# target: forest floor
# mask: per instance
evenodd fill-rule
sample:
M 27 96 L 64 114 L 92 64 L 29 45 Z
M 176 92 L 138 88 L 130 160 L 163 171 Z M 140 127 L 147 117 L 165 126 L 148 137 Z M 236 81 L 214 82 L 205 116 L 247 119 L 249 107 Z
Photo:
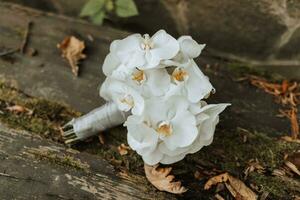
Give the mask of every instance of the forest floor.
M 209 190 L 204 190 L 204 186 L 209 178 L 227 172 L 243 182 L 262 199 L 299 199 L 300 193 L 300 175 L 288 163 L 292 163 L 296 168 L 300 169 L 300 145 L 299 140 L 286 141 L 283 136 L 295 136 L 295 123 L 290 116 L 298 117 L 297 113 L 288 114 L 292 107 L 296 109 L 299 107 L 297 98 L 292 106 L 281 101 L 286 92 L 292 92 L 288 89 L 296 84 L 296 88 L 291 88 L 297 97 L 299 90 L 297 80 L 290 80 L 275 74 L 270 74 L 247 65 L 234 63 L 206 56 L 197 60 L 203 71 L 210 79 L 217 91 L 211 98 L 210 102 L 223 102 L 233 104 L 220 116 L 220 122 L 216 129 L 214 141 L 211 145 L 192 155 L 188 155 L 184 160 L 172 165 L 174 175 L 189 190 L 182 195 L 166 195 L 159 192 L 160 198 L 197 199 L 213 199 L 221 196 L 225 199 L 234 199 L 223 182 Z M 112 39 L 110 33 L 90 25 L 75 21 L 63 20 L 54 16 L 43 15 L 38 19 L 34 18 L 35 28 L 31 32 L 31 37 L 28 46 L 39 50 L 38 54 L 33 57 L 16 52 L 0 57 L 0 71 L 2 78 L 0 85 L 0 120 L 2 124 L 15 130 L 23 130 L 63 146 L 60 127 L 74 117 L 81 116 L 81 111 L 86 112 L 97 104 L 101 106 L 101 101 L 95 102 L 99 80 L 103 82 L 103 75 L 98 79 L 97 74 L 91 72 L 97 71 L 107 51 L 109 42 L 115 37 L 124 34 L 114 31 Z M 121 145 L 126 143 L 126 129 L 120 126 L 99 134 L 100 135 L 71 147 L 75 150 L 89 154 L 109 162 L 117 172 L 144 177 L 143 161 L 134 151 L 129 150 L 122 156 L 119 150 Z M 77 34 L 87 35 L 83 32 L 87 27 L 93 29 L 95 35 L 100 31 L 101 51 L 95 42 L 89 44 L 88 56 L 93 57 L 89 60 L 90 70 L 85 64 L 78 79 L 72 78 L 71 70 L 63 66 L 67 65 L 56 51 L 55 44 L 61 41 L 57 38 L 71 34 L 69 28 L 75 25 L 79 28 Z M 60 33 L 47 35 L 49 31 L 36 28 L 46 22 L 57 22 L 51 30 L 56 30 Z M 14 7 L 1 5 L 0 10 L 9 17 L 14 14 Z M 57 162 L 59 166 L 62 161 L 41 153 L 41 157 L 46 162 Z M 54 93 L 49 97 L 37 89 L 36 84 Z M 71 161 L 63 161 L 64 164 L 80 169 L 83 167 Z M 47 41 L 43 44 L 45 49 L 40 50 L 38 41 L 39 36 Z M 8 33 L 11 25 L 7 22 L 0 25 Z M 16 18 L 26 15 L 34 16 L 35 11 L 27 11 Z M 155 193 L 156 189 L 147 183 L 147 190 Z M 86 90 L 88 81 L 96 82 L 90 89 Z M 8 46 L 17 42 L 3 41 L 2 46 Z M 88 103 L 83 96 L 91 95 L 92 102 Z M 24 69 L 31 73 L 32 77 L 26 77 Z M 101 59 L 92 58 L 100 52 Z M 270 91 L 276 91 L 280 94 L 272 95 Z M 63 30 L 66 23 L 69 27 L 67 31 Z M 59 96 L 61 91 L 66 92 L 65 96 Z M 78 98 L 70 96 L 76 92 Z M 36 67 L 44 63 L 44 67 Z M 0 20 L 5 20 L 4 14 Z M 10 37 L 4 34 L 0 37 Z
M 220 88 L 214 101 L 231 102 L 233 106 L 221 115 L 221 121 L 217 128 L 214 141 L 210 146 L 203 148 L 200 152 L 188 156 L 182 161 L 172 165 L 174 175 L 190 190 L 185 194 L 178 197 L 186 199 L 193 198 L 205 199 L 218 193 L 226 199 L 231 199 L 229 192 L 223 187 L 219 186 L 217 191 L 213 189 L 209 191 L 204 191 L 204 183 L 212 176 L 227 172 L 243 181 L 259 195 L 268 193 L 268 199 L 292 199 L 300 193 L 300 183 L 298 175 L 285 168 L 286 155 L 292 155 L 299 150 L 300 143 L 282 141 L 279 137 L 290 135 L 290 125 L 288 119 L 276 117 L 280 108 L 274 101 L 273 97 L 254 87 L 246 80 L 235 82 L 249 73 L 236 74 L 230 70 L 221 70 L 227 66 L 220 66 L 216 67 L 210 67 L 205 70 L 214 82 L 217 89 L 219 85 L 225 84 L 230 89 Z M 63 144 L 60 127 L 72 118 L 82 114 L 62 104 L 44 99 L 31 97 L 1 82 L 0 87 L 0 121 L 9 127 L 15 129 L 25 130 L 33 134 L 37 134 Z M 126 130 L 122 127 L 118 127 L 103 133 L 99 136 L 73 146 L 74 149 L 96 155 L 108 161 L 118 170 L 126 173 L 144 175 L 142 159 L 133 151 L 129 150 L 125 155 L 121 155 L 118 148 L 121 144 L 126 144 Z M 284 174 L 275 175 L 276 170 L 284 171 Z M 299 164 L 299 153 L 298 155 L 298 166 Z

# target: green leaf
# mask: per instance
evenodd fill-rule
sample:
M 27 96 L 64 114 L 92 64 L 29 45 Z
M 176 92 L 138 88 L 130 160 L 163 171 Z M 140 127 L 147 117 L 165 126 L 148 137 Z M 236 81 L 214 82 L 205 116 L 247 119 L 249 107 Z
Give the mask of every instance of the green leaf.
M 81 17 L 86 16 L 91 16 L 95 15 L 100 11 L 101 11 L 105 4 L 106 0 L 89 0 L 84 6 L 82 10 L 81 11 L 80 15 Z
M 105 12 L 106 11 L 102 10 L 101 11 L 91 17 L 93 23 L 98 25 L 102 25 L 103 21 L 105 17 Z
M 109 12 L 113 11 L 114 7 L 114 4 L 112 0 L 109 0 L 106 2 L 105 9 Z
M 116 0 L 116 14 L 120 17 L 129 17 L 133 16 L 138 15 L 138 11 L 134 1 L 132 0 Z

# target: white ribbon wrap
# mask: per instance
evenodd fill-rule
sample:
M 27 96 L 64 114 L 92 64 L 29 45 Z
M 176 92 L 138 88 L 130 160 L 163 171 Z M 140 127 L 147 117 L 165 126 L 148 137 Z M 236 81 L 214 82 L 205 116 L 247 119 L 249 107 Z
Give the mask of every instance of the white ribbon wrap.
M 111 102 L 109 102 L 104 105 L 100 107 L 93 110 L 87 114 L 80 117 L 72 120 L 64 126 L 64 130 L 63 137 L 65 137 L 67 144 L 71 144 L 95 135 L 100 132 L 119 125 L 125 123 L 128 114 L 119 110 L 115 104 Z

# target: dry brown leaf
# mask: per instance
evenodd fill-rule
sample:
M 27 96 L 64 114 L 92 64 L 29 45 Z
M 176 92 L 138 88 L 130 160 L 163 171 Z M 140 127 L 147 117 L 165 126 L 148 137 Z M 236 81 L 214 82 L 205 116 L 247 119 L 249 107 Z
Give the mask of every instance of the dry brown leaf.
M 238 179 L 233 177 L 227 173 L 223 173 L 223 174 L 218 175 L 211 178 L 207 181 L 204 187 L 205 191 L 206 190 L 210 189 L 213 185 L 224 182 L 227 189 L 229 190 L 233 197 L 237 198 L 235 199 L 251 200 L 255 200 L 257 199 L 257 195 L 241 181 Z
M 291 142 L 300 144 L 300 139 L 293 139 L 292 137 L 288 136 L 285 136 L 281 137 L 281 139 L 287 142 Z
M 73 36 L 68 36 L 59 44 L 57 46 L 62 52 L 62 57 L 66 58 L 70 65 L 73 73 L 76 76 L 78 76 L 78 69 L 79 71 L 78 62 L 80 60 L 86 58 L 86 55 L 82 53 L 85 48 L 85 45 L 83 41 L 80 41 L 80 40 Z
M 282 93 L 286 93 L 288 90 L 289 86 L 289 82 L 287 80 L 283 80 L 282 85 Z
M 27 112 L 28 115 L 32 115 L 33 113 L 33 111 L 23 106 L 17 105 L 13 105 L 15 106 L 9 106 L 5 108 L 11 112 L 19 113 L 23 113 Z
M 294 199 L 295 200 L 300 200 L 300 196 L 298 196 L 296 195 Z
M 201 172 L 200 172 L 197 170 L 196 172 L 195 170 L 194 177 L 196 180 L 200 180 L 205 177 L 204 176 Z
M 279 103 L 284 106 L 288 106 L 292 108 L 289 110 L 284 111 L 280 110 L 281 114 L 281 115 L 286 117 L 290 120 L 291 128 L 291 135 L 293 139 L 297 139 L 299 136 L 299 126 L 297 116 L 297 106 L 300 100 L 299 97 L 300 96 L 299 91 L 300 88 L 298 83 L 296 82 L 290 83 L 286 80 L 282 81 L 282 83 L 280 84 L 267 82 L 266 80 L 260 77 L 254 76 L 250 76 L 250 83 L 255 86 L 262 89 L 266 92 L 275 96 L 276 98 L 276 102 Z
M 260 197 L 260 199 L 258 200 L 266 200 L 269 195 L 269 192 L 268 191 L 264 191 Z
M 297 139 L 299 134 L 299 126 L 297 116 L 297 109 L 294 107 L 293 106 L 291 110 L 290 113 L 291 111 L 290 118 L 292 135 L 291 135 L 293 139 Z
M 292 105 L 291 109 L 285 110 L 280 109 L 279 111 L 281 116 L 287 117 L 290 121 L 291 127 L 291 136 L 289 139 L 288 135 L 286 138 L 282 138 L 285 140 L 291 142 L 294 140 L 298 140 L 297 139 L 299 135 L 299 125 L 297 115 L 297 108 L 293 106 Z
M 300 176 L 300 172 L 296 165 L 292 163 L 289 161 L 285 161 L 285 164 L 291 171 Z
M 251 172 L 257 171 L 259 173 L 263 173 L 265 172 L 265 168 L 261 165 L 260 164 L 258 160 L 256 159 L 250 159 L 252 160 L 248 161 L 248 165 L 244 172 L 245 176 L 245 180 Z
M 288 156 L 287 160 L 294 164 L 299 170 L 300 168 L 300 152 L 296 152 Z
M 163 168 L 158 168 L 158 165 L 154 166 L 151 166 L 144 164 L 145 173 L 147 178 L 151 184 L 161 191 L 164 191 L 175 194 L 181 194 L 187 191 L 187 190 L 185 187 L 181 186 L 181 182 L 179 181 L 175 182 L 171 182 L 173 181 L 175 177 L 172 175 L 170 175 L 170 173 L 172 169 L 171 167 Z
M 282 176 L 285 176 L 286 174 L 286 172 L 282 169 L 274 169 L 272 173 L 273 176 L 280 176 L 278 177 Z
M 215 200 L 225 200 L 220 194 L 216 194 L 214 197 L 217 199 Z
M 118 150 L 121 156 L 122 154 L 122 156 L 128 154 L 128 150 L 130 150 L 130 147 L 124 144 L 120 144 L 122 145 L 118 146 Z
M 103 145 L 105 144 L 105 141 L 103 133 L 101 133 L 103 132 L 99 133 L 98 138 L 100 143 Z

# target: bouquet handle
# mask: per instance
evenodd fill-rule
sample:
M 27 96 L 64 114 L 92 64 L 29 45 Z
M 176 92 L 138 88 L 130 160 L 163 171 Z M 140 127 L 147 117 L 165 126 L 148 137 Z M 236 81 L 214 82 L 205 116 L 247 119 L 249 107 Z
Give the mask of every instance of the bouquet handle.
M 63 127 L 63 135 L 66 144 L 70 144 L 70 145 L 83 140 L 89 137 L 96 135 L 100 132 L 119 125 L 125 123 L 128 113 L 123 112 L 118 109 L 117 105 L 112 102 L 108 102 L 100 107 L 93 110 L 85 115 L 75 119 L 73 119 L 69 122 Z

